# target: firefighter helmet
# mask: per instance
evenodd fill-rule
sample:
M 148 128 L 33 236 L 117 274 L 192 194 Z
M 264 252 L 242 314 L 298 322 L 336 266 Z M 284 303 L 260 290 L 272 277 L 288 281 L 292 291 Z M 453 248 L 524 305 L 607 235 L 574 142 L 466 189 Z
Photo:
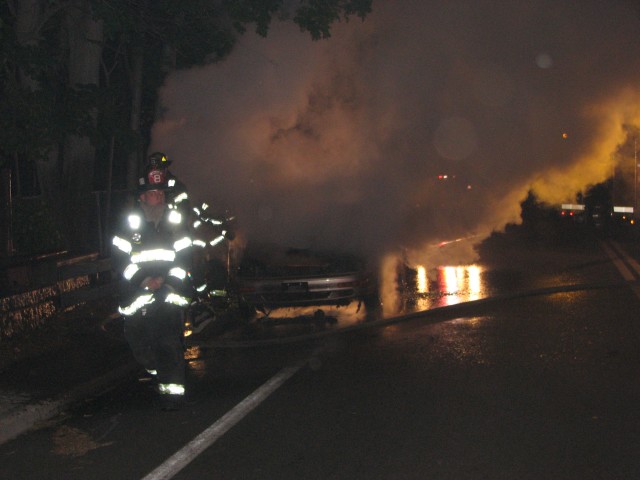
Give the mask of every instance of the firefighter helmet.
M 166 168 L 173 163 L 168 158 L 163 152 L 153 152 L 148 158 L 148 165 L 151 169 L 155 169 Z
M 139 178 L 138 187 L 138 192 L 141 193 L 151 190 L 165 190 L 169 188 L 166 173 L 163 169 L 150 169 L 145 175 Z

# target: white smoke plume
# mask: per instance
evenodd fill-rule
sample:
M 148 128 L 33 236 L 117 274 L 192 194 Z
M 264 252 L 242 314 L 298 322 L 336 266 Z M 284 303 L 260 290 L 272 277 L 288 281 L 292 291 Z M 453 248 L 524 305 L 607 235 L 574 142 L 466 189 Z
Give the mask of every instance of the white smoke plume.
M 174 161 L 172 171 L 188 185 L 191 196 L 234 213 L 247 237 L 286 244 L 336 248 L 382 254 L 402 248 L 418 252 L 439 242 L 472 237 L 476 242 L 510 222 L 519 222 L 520 204 L 532 185 L 543 199 L 553 203 L 572 200 L 577 191 L 607 178 L 613 167 L 615 149 L 626 140 L 623 125 L 637 124 L 640 77 L 640 21 L 631 1 L 516 0 L 376 1 L 364 23 L 357 19 L 334 25 L 332 39 L 314 42 L 291 23 L 274 23 L 267 38 L 246 34 L 229 58 L 221 63 L 171 75 L 161 93 L 165 115 L 153 130 L 153 149 L 165 151 Z

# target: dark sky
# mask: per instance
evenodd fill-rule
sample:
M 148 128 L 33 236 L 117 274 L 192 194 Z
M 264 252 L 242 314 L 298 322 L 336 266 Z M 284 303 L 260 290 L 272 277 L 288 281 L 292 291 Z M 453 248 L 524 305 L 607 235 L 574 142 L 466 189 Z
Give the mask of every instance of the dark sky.
M 335 25 L 331 40 L 313 42 L 292 23 L 274 24 L 267 39 L 245 34 L 233 54 L 223 63 L 171 75 L 161 94 L 167 116 L 153 128 L 153 149 L 166 151 L 174 160 L 173 171 L 188 184 L 192 196 L 236 213 L 246 236 L 301 246 L 354 248 L 379 253 L 405 248 L 419 256 L 439 241 L 470 237 L 475 241 L 519 218 L 519 204 L 532 185 L 543 199 L 553 203 L 572 200 L 576 192 L 607 177 L 615 161 L 628 161 L 612 154 L 626 140 L 623 125 L 638 125 L 640 82 L 640 18 L 631 1 L 580 0 L 471 1 L 379 0 L 373 3 L 374 12 L 363 22 L 358 19 Z

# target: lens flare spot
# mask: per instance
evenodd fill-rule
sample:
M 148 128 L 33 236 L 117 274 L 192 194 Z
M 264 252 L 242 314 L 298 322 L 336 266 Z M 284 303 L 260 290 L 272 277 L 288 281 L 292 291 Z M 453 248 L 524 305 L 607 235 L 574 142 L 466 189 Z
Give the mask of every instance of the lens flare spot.
M 553 61 L 550 55 L 546 53 L 541 53 L 537 55 L 536 59 L 536 63 L 539 68 L 546 69 L 551 68 L 553 64 Z

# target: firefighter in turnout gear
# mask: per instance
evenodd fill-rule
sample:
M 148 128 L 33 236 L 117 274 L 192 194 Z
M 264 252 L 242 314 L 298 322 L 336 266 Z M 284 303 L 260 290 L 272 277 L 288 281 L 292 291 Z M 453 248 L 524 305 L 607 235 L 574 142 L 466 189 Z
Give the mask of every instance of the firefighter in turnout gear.
M 113 240 L 112 256 L 114 269 L 122 275 L 124 288 L 121 294 L 119 311 L 124 317 L 124 334 L 135 358 L 150 374 L 156 376 L 162 409 L 175 409 L 181 405 L 185 395 L 185 367 L 183 334 L 184 310 L 190 304 L 191 291 L 187 278 L 191 257 L 191 239 L 186 219 L 174 205 L 166 202 L 165 197 L 169 188 L 164 171 L 158 169 L 149 171 L 146 176 L 140 179 L 138 189 L 139 205 L 124 215 L 124 220 Z
M 144 174 L 147 175 L 152 171 L 161 171 L 164 175 L 169 189 L 166 201 L 174 205 L 183 213 L 190 211 L 191 207 L 186 185 L 175 176 L 168 168 L 173 163 L 164 152 L 155 152 L 148 156 L 148 160 Z
M 201 260 L 196 270 L 194 267 L 194 286 L 198 295 L 203 295 L 208 298 L 217 297 L 227 297 L 226 286 L 228 282 L 227 259 L 229 247 L 217 249 L 223 241 L 231 242 L 235 237 L 233 226 L 234 217 L 220 217 L 212 215 L 206 203 L 202 203 L 199 207 L 194 207 L 192 230 L 194 252 L 203 252 L 197 257 Z

